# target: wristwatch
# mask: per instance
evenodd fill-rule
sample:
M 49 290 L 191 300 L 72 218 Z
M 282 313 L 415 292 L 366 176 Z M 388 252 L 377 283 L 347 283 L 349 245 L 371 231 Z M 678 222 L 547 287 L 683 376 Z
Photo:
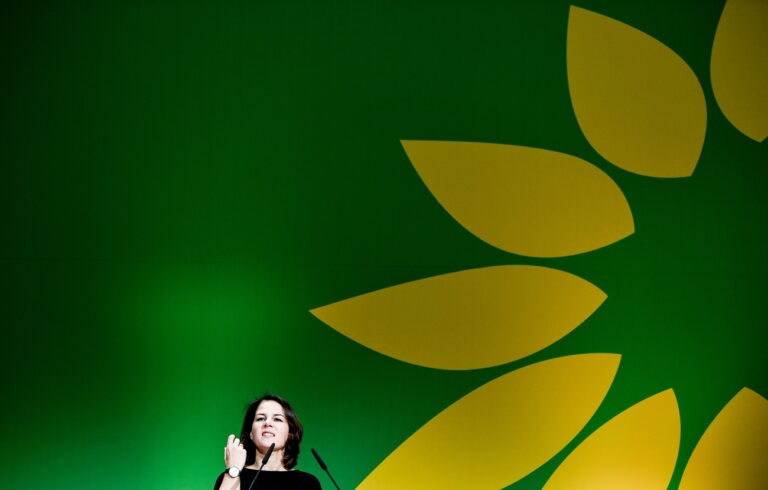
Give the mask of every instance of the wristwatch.
M 232 478 L 236 478 L 240 475 L 241 469 L 235 466 L 232 466 L 234 467 L 230 467 L 227 471 L 227 474 Z

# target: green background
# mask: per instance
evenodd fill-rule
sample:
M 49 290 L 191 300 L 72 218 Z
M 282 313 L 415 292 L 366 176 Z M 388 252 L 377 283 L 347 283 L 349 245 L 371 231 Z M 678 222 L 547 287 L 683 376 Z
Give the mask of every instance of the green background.
M 560 1 L 350 2 L 23 2 L 1 6 L 2 117 L 2 216 L 3 338 L 1 356 L 3 437 L 0 476 L 4 488 L 210 488 L 223 466 L 221 455 L 227 433 L 238 431 L 245 402 L 269 390 L 291 399 L 307 430 L 299 468 L 315 473 L 327 489 L 332 486 L 308 453 L 317 447 L 343 488 L 353 488 L 403 440 L 450 403 L 489 380 L 531 362 L 579 352 L 617 352 L 624 355 L 615 383 L 594 419 L 563 452 L 510 489 L 538 488 L 582 438 L 619 412 L 664 388 L 674 387 L 680 406 L 683 434 L 674 488 L 693 446 L 718 411 L 744 385 L 766 396 L 766 148 L 731 127 L 715 104 L 709 79 L 709 55 L 723 1 L 583 1 L 578 5 L 637 27 L 667 45 L 691 65 L 707 96 L 707 137 L 696 173 L 689 179 L 654 179 L 625 172 L 602 159 L 585 141 L 571 109 L 564 58 L 569 3 Z M 434 370 L 401 363 L 356 344 L 319 322 L 307 310 L 381 288 L 447 272 L 498 264 L 536 264 L 569 271 L 607 292 L 608 301 L 576 331 L 532 357 L 498 367 L 467 372 Z M 621 186 L 633 210 L 637 233 L 616 244 L 581 256 L 543 260 L 507 254 L 475 238 L 444 211 L 417 176 L 400 145 L 400 139 L 482 141 L 538 147 L 576 155 L 600 167 Z M 472 430 L 491 431 L 497 412 L 493 408 L 466 423 Z M 464 446 L 457 433 L 457 463 L 482 456 L 482 448 Z

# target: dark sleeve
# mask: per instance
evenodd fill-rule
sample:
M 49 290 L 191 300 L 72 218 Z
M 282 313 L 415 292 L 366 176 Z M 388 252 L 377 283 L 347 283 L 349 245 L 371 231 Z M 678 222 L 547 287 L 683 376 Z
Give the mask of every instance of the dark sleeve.
M 303 489 L 308 490 L 322 490 L 322 488 L 319 481 L 314 475 L 307 473 L 307 477 L 304 484 Z
M 214 490 L 218 490 L 223 480 L 224 472 L 222 472 L 218 477 L 214 485 Z

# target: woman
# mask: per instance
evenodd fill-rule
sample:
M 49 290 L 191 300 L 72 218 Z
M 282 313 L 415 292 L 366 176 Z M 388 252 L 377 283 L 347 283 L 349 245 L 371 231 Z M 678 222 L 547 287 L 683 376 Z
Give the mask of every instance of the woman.
M 297 462 L 303 431 L 299 420 L 289 403 L 277 395 L 268 394 L 253 402 L 247 407 L 239 439 L 230 434 L 227 440 L 224 457 L 227 470 L 220 475 L 214 486 L 214 490 L 263 490 L 272 489 L 295 490 L 321 490 L 320 482 L 313 475 L 293 469 Z M 267 462 L 258 474 L 258 479 L 253 483 L 265 455 L 273 443 L 274 449 Z

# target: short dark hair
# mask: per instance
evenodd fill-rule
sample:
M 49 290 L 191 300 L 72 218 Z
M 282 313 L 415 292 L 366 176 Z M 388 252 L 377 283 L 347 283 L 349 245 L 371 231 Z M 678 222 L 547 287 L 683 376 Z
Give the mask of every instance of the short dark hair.
M 284 451 L 282 463 L 286 469 L 291 469 L 295 467 L 297 463 L 300 450 L 300 445 L 303 435 L 303 429 L 301 423 L 289 402 L 277 395 L 273 394 L 265 394 L 265 395 L 247 405 L 240 436 L 240 440 L 247 452 L 246 465 L 254 464 L 256 457 L 256 447 L 250 436 L 255 415 L 260 404 L 265 401 L 274 401 L 280 404 L 284 411 L 289 428 L 289 432 Z

